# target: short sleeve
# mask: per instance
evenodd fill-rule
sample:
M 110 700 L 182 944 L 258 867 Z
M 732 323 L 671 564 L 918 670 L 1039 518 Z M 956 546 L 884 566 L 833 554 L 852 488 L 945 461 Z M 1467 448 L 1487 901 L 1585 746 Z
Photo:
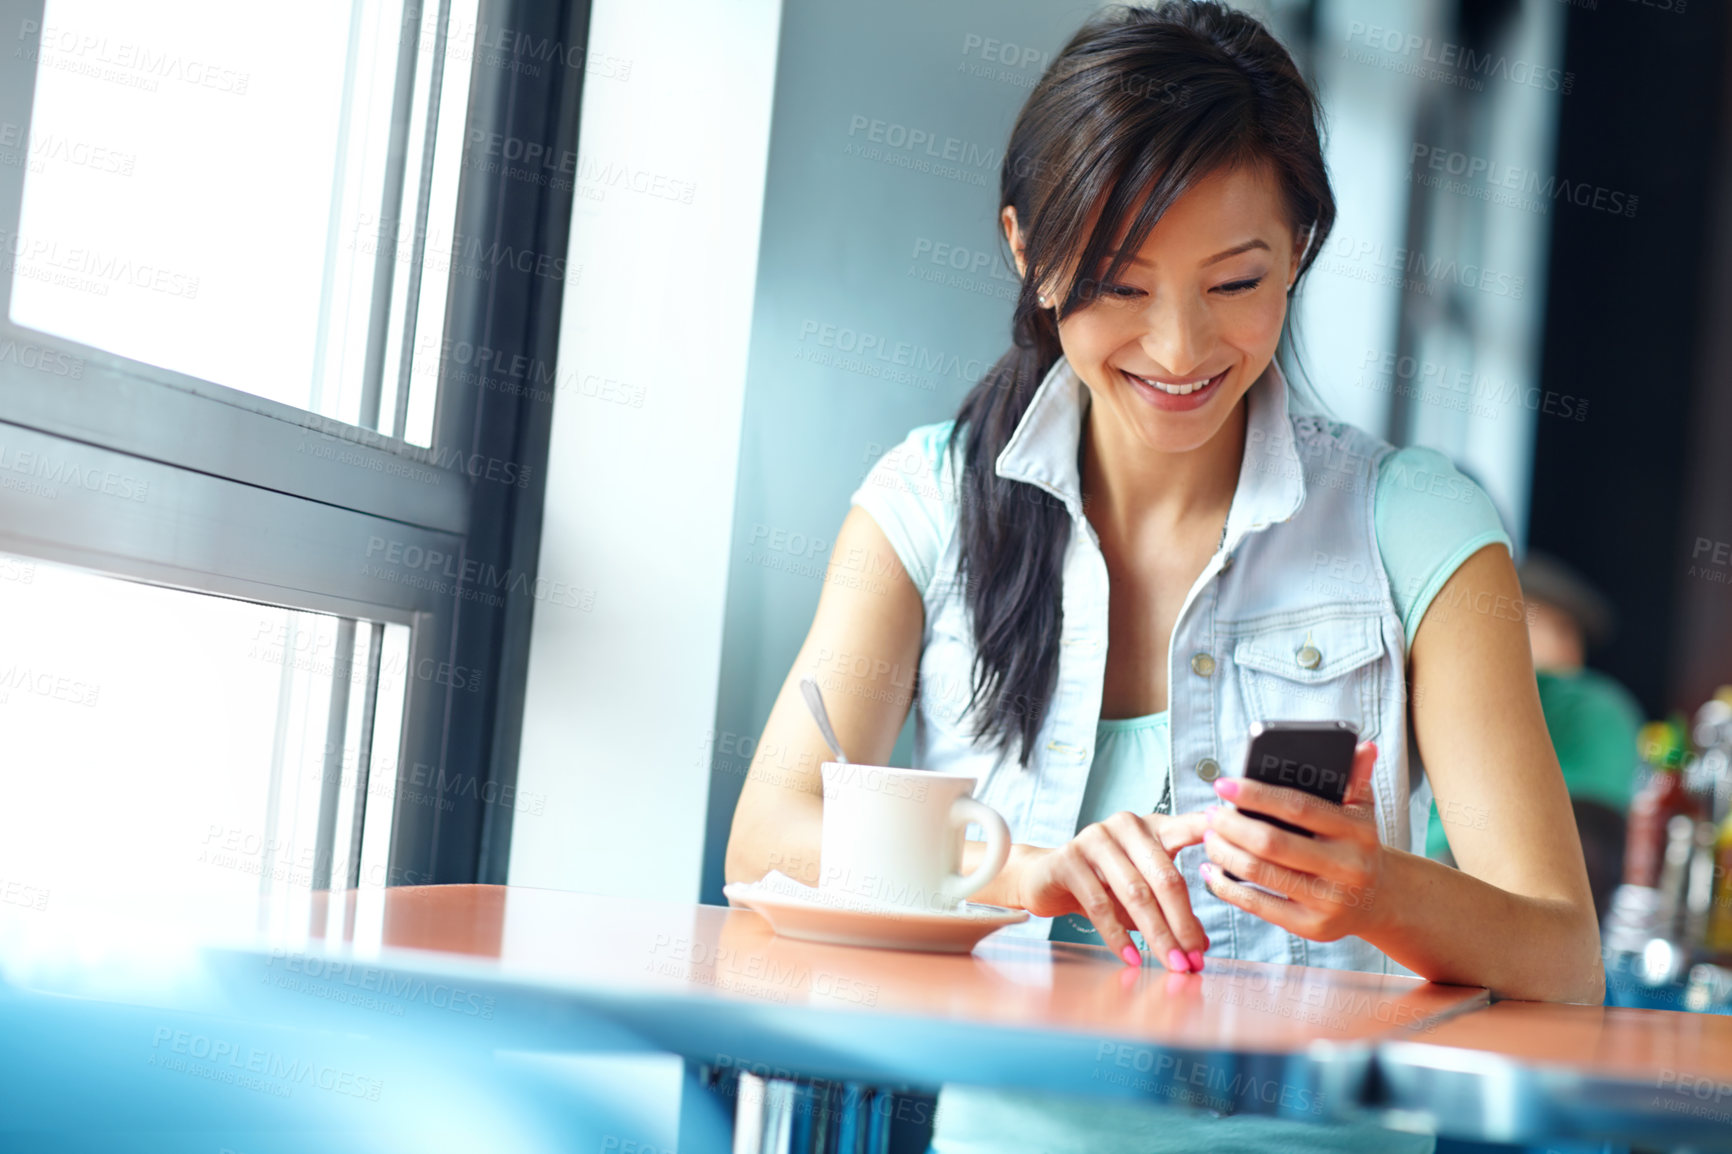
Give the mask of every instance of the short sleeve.
M 1426 447 L 1406 447 L 1388 454 L 1379 465 L 1374 501 L 1375 532 L 1397 611 L 1401 617 L 1409 649 L 1428 605 L 1464 561 L 1488 544 L 1501 544 L 1509 551 L 1512 543 L 1492 502 L 1482 488 L 1458 470 L 1444 454 Z
M 942 552 L 955 523 L 957 504 L 956 470 L 947 460 L 946 452 L 954 420 L 914 428 L 903 441 L 887 450 L 876 462 L 849 500 L 871 515 L 894 549 L 910 578 L 924 597 L 932 581 Z

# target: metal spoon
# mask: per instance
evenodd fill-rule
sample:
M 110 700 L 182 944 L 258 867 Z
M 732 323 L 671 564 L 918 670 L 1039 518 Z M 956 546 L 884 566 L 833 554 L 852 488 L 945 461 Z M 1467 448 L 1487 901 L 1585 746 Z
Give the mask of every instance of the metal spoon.
M 848 760 L 842 751 L 839 742 L 831 725 L 820 688 L 814 677 L 807 675 L 802 677 L 800 684 L 803 696 L 820 732 L 834 756 L 837 763 L 847 764 Z

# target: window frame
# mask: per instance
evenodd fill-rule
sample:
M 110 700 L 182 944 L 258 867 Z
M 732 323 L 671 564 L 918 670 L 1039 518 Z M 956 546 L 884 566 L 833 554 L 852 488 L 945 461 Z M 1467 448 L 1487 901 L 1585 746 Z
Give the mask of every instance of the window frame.
M 514 790 L 552 401 L 464 384 L 451 364 L 440 363 L 432 448 L 423 448 L 268 399 L 17 325 L 11 321 L 12 263 L 0 266 L 0 347 L 13 355 L 0 357 L 0 443 L 82 470 L 109 470 L 143 484 L 141 500 L 66 485 L 52 501 L 0 488 L 0 551 L 194 592 L 413 627 L 395 796 L 404 796 L 415 773 L 461 774 L 486 785 L 451 796 L 452 807 L 394 806 L 388 870 L 390 884 L 505 881 Z M 483 66 L 479 47 L 475 52 L 457 197 L 457 235 L 564 257 L 572 216 L 572 191 L 513 180 L 469 161 L 476 133 L 510 133 L 576 150 L 583 67 L 549 66 L 534 70 Z M 463 342 L 554 367 L 563 281 L 497 263 L 484 283 L 450 273 L 442 348 Z M 462 560 L 460 571 L 514 575 L 500 605 L 487 605 L 460 576 L 447 594 L 369 575 L 364 565 L 383 543 Z M 481 0 L 474 35 L 502 29 L 582 47 L 589 25 L 589 0 Z M 29 129 L 38 63 L 28 51 L 0 73 L 0 119 Z M 0 234 L 17 236 L 27 164 L 0 166 Z M 440 446 L 464 446 L 463 457 L 516 463 L 518 484 L 472 476 Z M 1 27 L 42 29 L 44 0 L 0 0 Z M 76 380 L 21 363 L 27 349 L 31 360 L 83 366 Z M 308 450 L 340 442 L 345 463 Z M 420 274 L 398 265 L 393 280 L 398 289 Z

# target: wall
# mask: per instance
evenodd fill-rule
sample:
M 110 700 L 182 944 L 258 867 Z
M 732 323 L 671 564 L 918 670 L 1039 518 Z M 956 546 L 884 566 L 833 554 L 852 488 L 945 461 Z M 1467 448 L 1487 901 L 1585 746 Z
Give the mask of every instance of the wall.
M 972 382 L 1008 348 L 1013 272 L 1000 258 L 996 219 L 999 166 L 1014 117 L 1049 60 L 1097 5 L 1087 0 L 887 0 L 869 5 L 790 4 L 783 19 L 735 504 L 731 525 L 720 691 L 715 708 L 702 900 L 719 903 L 726 839 L 753 745 L 811 621 L 830 545 L 869 463 L 916 425 L 949 418 Z M 907 765 L 911 727 L 906 727 L 892 760 Z
M 707 790 L 706 746 L 721 665 L 721 619 L 730 553 L 732 515 L 780 6 L 776 0 L 595 1 L 592 17 L 591 58 L 630 61 L 625 77 L 614 64 L 585 78 L 570 263 L 583 271 L 565 296 L 539 577 L 594 593 L 590 611 L 543 611 L 535 615 L 509 875 L 510 883 L 690 901 L 696 896 Z

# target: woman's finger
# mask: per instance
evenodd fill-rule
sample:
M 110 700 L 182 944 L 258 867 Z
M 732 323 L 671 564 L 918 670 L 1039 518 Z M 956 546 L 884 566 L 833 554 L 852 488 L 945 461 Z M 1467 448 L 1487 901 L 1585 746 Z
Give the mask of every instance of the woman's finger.
M 1065 850 L 1059 868 L 1060 880 L 1073 896 L 1082 915 L 1089 920 L 1108 948 L 1131 964 L 1141 964 L 1141 956 L 1129 934 L 1120 905 L 1109 892 L 1109 885 L 1082 848 L 1080 835 Z M 1133 962 L 1131 954 L 1137 955 Z
M 1200 867 L 1205 885 L 1215 896 L 1268 922 L 1297 933 L 1306 927 L 1309 920 L 1308 911 L 1298 903 L 1269 896 L 1225 877 L 1221 868 L 1206 860 Z
M 1375 883 L 1350 844 L 1301 837 L 1225 807 L 1211 811 L 1213 826 L 1205 837 L 1206 853 L 1212 862 L 1240 877 L 1278 892 L 1318 913 L 1340 912 L 1342 908 L 1368 910 L 1375 895 Z
M 1370 807 L 1374 797 L 1372 778 L 1377 752 L 1375 742 L 1363 742 L 1356 747 L 1343 802 L 1337 804 L 1291 787 L 1279 786 L 1246 778 L 1220 778 L 1214 783 L 1217 795 L 1242 810 L 1273 816 L 1310 830 L 1322 837 L 1346 836 L 1375 817 Z
M 1295 896 L 1294 890 L 1303 887 L 1302 875 L 1293 870 L 1270 862 L 1238 847 L 1211 829 L 1205 836 L 1205 853 L 1211 862 L 1245 882 L 1250 882 L 1282 894 L 1291 899 Z
M 1168 863 L 1172 877 L 1147 878 L 1103 822 L 1096 837 L 1082 840 L 1096 870 L 1111 888 L 1113 896 L 1134 921 L 1151 953 L 1170 968 L 1187 971 L 1191 968 L 1184 948 L 1168 924 L 1164 904 L 1158 890 L 1163 891 L 1176 881 L 1182 887 L 1183 883 Z M 1201 936 L 1199 925 L 1196 940 L 1200 949 Z
M 1178 851 L 1189 846 L 1202 844 L 1203 834 L 1208 827 L 1207 815 L 1201 811 L 1160 819 L 1153 831 L 1161 848 L 1169 858 L 1176 858 Z M 1147 825 L 1150 819 L 1143 819 Z
M 1206 811 L 1210 831 L 1240 851 L 1272 864 L 1302 873 L 1328 874 L 1347 867 L 1339 845 L 1323 838 L 1311 838 L 1282 829 L 1249 813 L 1241 812 L 1230 806 L 1219 806 Z
M 1297 789 L 1237 778 L 1219 778 L 1215 784 L 1217 795 L 1240 810 L 1274 817 L 1309 830 L 1322 837 L 1344 837 L 1364 821 L 1362 817 L 1340 806 Z
M 1373 773 L 1378 750 L 1375 741 L 1367 741 L 1356 745 L 1353 765 L 1343 803 L 1344 807 L 1351 809 L 1370 805 L 1374 802 Z
M 1152 889 L 1163 919 L 1177 941 L 1179 950 L 1190 960 L 1209 948 L 1209 940 L 1191 905 L 1189 889 L 1169 850 L 1165 847 L 1166 822 L 1162 826 L 1162 836 L 1158 838 L 1147 819 L 1128 811 L 1111 816 L 1104 824 Z M 1192 962 L 1186 967 L 1193 970 L 1200 968 Z M 1201 813 L 1189 817 L 1202 818 Z

